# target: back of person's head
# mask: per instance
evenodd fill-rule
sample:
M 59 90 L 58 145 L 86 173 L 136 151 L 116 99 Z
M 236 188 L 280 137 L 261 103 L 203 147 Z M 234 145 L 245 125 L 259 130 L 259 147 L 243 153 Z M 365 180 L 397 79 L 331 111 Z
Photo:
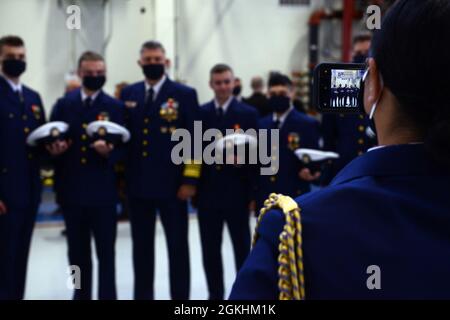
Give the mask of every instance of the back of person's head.
M 264 87 L 264 81 L 262 77 L 256 76 L 258 77 L 253 77 L 251 80 L 251 86 L 252 90 L 256 92 L 260 92 L 263 91 Z
M 375 32 L 371 50 L 384 84 L 393 94 L 397 100 L 400 113 L 414 125 L 414 129 L 424 138 L 427 148 L 440 161 L 450 165 L 450 0 L 398 0 L 385 16 L 381 29 Z

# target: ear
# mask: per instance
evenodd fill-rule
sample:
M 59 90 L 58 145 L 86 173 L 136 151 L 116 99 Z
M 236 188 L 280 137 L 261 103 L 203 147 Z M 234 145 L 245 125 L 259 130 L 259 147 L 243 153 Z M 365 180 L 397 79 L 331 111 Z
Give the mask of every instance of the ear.
M 214 90 L 213 86 L 212 79 L 210 79 L 209 84 L 210 88 Z
M 295 90 L 293 86 L 289 87 L 288 88 L 288 96 L 291 100 L 292 101 L 294 100 L 295 96 Z
M 369 114 L 373 105 L 377 102 L 381 93 L 382 89 L 381 77 L 380 76 L 377 65 L 374 59 L 370 58 L 368 61 L 369 67 L 369 72 L 367 76 L 365 84 L 364 99 L 364 105 L 366 113 Z
M 141 60 L 137 60 L 137 63 L 141 68 L 142 66 Z
M 171 67 L 171 60 L 170 59 L 166 59 L 165 62 L 165 67 L 168 69 L 172 68 Z

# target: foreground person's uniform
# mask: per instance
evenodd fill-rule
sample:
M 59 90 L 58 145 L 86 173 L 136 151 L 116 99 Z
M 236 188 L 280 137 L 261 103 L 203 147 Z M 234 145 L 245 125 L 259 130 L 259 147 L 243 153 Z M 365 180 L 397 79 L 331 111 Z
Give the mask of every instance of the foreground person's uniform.
M 371 151 L 355 160 L 340 173 L 327 189 L 295 199 L 300 209 L 303 253 L 298 251 L 299 245 L 294 250 L 297 257 L 303 256 L 304 273 L 300 272 L 303 266 L 298 265 L 299 293 L 302 287 L 300 275 L 304 275 L 305 293 L 301 298 L 312 299 L 395 299 L 450 298 L 448 272 L 450 265 L 448 250 L 450 246 L 450 204 L 448 191 L 450 187 L 450 170 L 434 162 L 425 153 L 424 144 L 386 147 Z M 230 299 L 279 299 L 280 288 L 288 292 L 283 298 L 291 298 L 293 294 L 288 282 L 283 282 L 279 287 L 279 238 L 285 224 L 285 215 L 279 210 L 269 210 L 264 216 L 258 229 L 259 239 L 237 278 Z M 380 267 L 381 290 L 368 290 L 367 280 L 374 273 L 366 273 L 370 266 Z M 283 258 L 281 272 L 289 274 L 289 259 Z
M 7 299 L 22 299 L 24 294 L 28 256 L 32 232 L 41 194 L 41 185 L 39 171 L 39 158 L 41 153 L 38 148 L 31 148 L 26 145 L 26 138 L 31 132 L 45 122 L 45 117 L 40 97 L 38 93 L 23 85 L 13 89 L 12 85 L 4 78 L 0 76 L 0 200 L 4 202 L 8 210 L 5 215 L 0 215 L 0 300 Z

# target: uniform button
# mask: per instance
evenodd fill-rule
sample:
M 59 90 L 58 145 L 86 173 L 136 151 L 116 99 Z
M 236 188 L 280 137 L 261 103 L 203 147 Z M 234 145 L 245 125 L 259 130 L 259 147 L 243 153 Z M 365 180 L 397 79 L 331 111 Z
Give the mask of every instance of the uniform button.
M 87 159 L 86 158 L 82 158 L 81 161 L 82 164 L 86 164 L 87 163 Z
M 276 161 L 277 159 L 276 155 L 275 157 L 274 155 L 272 158 L 273 161 Z
M 359 139 L 358 142 L 359 145 L 363 145 L 364 143 L 364 139 Z
M 81 151 L 84 152 L 88 151 L 87 150 L 87 147 L 83 146 L 82 148 L 81 146 Z
M 88 125 L 87 123 L 83 123 L 82 126 L 83 129 L 87 129 Z
M 363 151 L 359 151 L 358 154 L 358 156 L 360 156 L 364 154 L 364 152 Z
M 270 179 L 270 181 L 273 183 L 277 181 L 275 180 L 277 180 L 275 176 L 272 176 Z
M 31 153 L 29 154 L 28 155 L 28 159 L 31 159 L 29 160 L 33 159 L 33 155 Z
M 216 165 L 216 170 L 219 171 L 223 168 L 222 167 L 218 165 L 217 167 Z
M 142 142 L 143 146 L 148 146 L 149 142 L 147 140 L 143 140 Z
M 364 119 L 364 116 L 363 115 L 359 115 L 360 120 L 361 119 Z
M 87 135 L 85 134 L 84 133 L 81 137 L 81 138 L 83 141 L 87 140 Z
M 277 168 L 275 167 L 273 167 L 271 168 L 274 173 L 277 172 Z
M 364 126 L 363 127 L 362 125 L 358 127 L 358 129 L 360 132 L 364 132 L 365 129 Z
M 145 124 L 148 124 L 150 120 L 148 119 L 150 118 L 145 118 L 144 121 Z
M 24 131 L 26 134 L 30 132 L 30 130 L 27 126 L 26 128 L 25 126 Z
M 142 154 L 142 155 L 144 158 L 148 157 L 148 153 L 144 151 Z
M 279 149 L 275 146 L 273 146 L 272 150 L 276 150 Z
M 10 119 L 13 119 L 14 118 L 14 114 L 12 113 L 10 113 L 9 116 Z
M 148 135 L 149 131 L 148 129 L 143 129 L 143 133 L 144 135 Z
M 23 115 L 22 119 L 25 121 L 28 119 L 27 115 Z

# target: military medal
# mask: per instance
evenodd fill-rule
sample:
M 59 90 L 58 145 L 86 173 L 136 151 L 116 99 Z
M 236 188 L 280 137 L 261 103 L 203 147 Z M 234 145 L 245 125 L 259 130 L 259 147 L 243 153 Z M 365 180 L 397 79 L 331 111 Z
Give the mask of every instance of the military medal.
M 32 107 L 31 108 L 34 115 L 37 120 L 39 120 L 41 116 L 40 109 L 38 105 L 32 105 Z
M 109 115 L 110 114 L 106 112 L 102 112 L 97 116 L 97 120 L 100 121 L 108 121 L 110 120 Z
M 170 98 L 167 102 L 162 105 L 160 111 L 160 117 L 165 120 L 169 122 L 171 122 L 178 119 L 178 110 L 179 104 L 174 99 Z
M 288 148 L 292 150 L 293 151 L 297 150 L 300 146 L 300 138 L 299 134 L 295 133 L 290 133 L 288 136 Z

